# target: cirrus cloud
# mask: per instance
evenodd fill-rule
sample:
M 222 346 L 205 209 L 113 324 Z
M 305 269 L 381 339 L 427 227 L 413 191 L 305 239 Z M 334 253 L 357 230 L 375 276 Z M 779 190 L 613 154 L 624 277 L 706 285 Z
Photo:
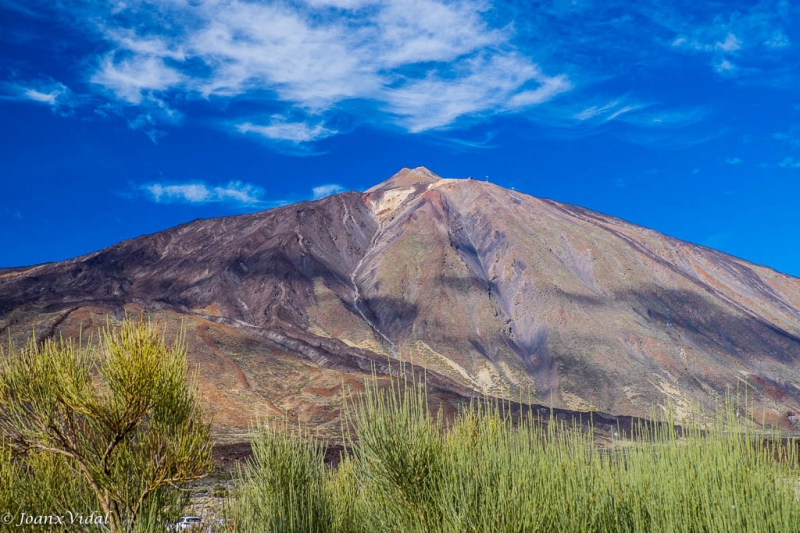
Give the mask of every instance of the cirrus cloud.
M 62 83 L 51 80 L 47 81 L 18 81 L 0 83 L 0 100 L 25 101 L 48 105 L 56 112 L 67 115 L 71 109 L 78 104 L 77 99 L 71 90 Z
M 521 113 L 573 89 L 574 83 L 566 73 L 550 72 L 514 46 L 514 26 L 494 27 L 489 22 L 490 3 L 479 0 L 312 0 L 290 4 L 275 1 L 209 0 L 200 3 L 131 1 L 106 9 L 94 5 L 83 17 L 107 49 L 95 58 L 89 82 L 124 107 L 140 108 L 136 116 L 157 117 L 159 110 L 192 101 L 226 105 L 232 101 L 249 110 L 265 107 L 280 110 L 266 123 L 250 110 L 227 120 L 237 132 L 272 141 L 298 144 L 316 142 L 339 132 L 326 124 L 334 113 L 350 114 L 346 122 L 398 126 L 414 133 L 457 126 L 460 122 L 500 113 Z
M 144 197 L 148 200 L 160 204 L 182 204 L 196 206 L 202 206 L 210 204 L 224 204 L 244 208 L 265 209 L 284 205 L 304 199 L 318 200 L 328 196 L 340 193 L 346 190 L 341 184 L 329 183 L 313 187 L 307 196 L 269 200 L 265 198 L 265 190 L 260 186 L 236 180 L 230 181 L 224 184 L 213 185 L 199 180 L 184 182 L 152 182 L 138 185 L 134 193 L 124 193 L 123 195 L 130 198 Z
M 269 124 L 263 125 L 254 124 L 250 122 L 245 122 L 234 125 L 237 132 L 244 134 L 253 133 L 270 140 L 279 141 L 285 141 L 296 144 L 306 143 L 318 140 L 335 134 L 336 132 L 319 124 L 310 125 L 304 122 L 286 122 L 280 117 L 273 117 Z
M 319 199 L 335 194 L 342 192 L 346 189 L 340 185 L 336 184 L 326 184 L 312 188 L 312 199 L 315 200 Z
M 263 202 L 264 189 L 260 187 L 239 181 L 231 181 L 224 185 L 208 185 L 201 181 L 196 182 L 164 184 L 166 183 L 151 183 L 142 185 L 138 188 L 145 192 L 148 198 L 154 202 L 166 204 L 173 203 L 184 203 L 196 205 L 203 205 L 211 203 L 228 203 L 246 206 L 257 206 Z
M 627 126 L 664 129 L 660 114 L 693 113 L 703 105 L 671 101 L 658 84 L 624 85 L 640 78 L 625 70 L 634 65 L 642 74 L 664 66 L 674 67 L 691 57 L 726 81 L 787 84 L 794 79 L 793 67 L 784 60 L 792 44 L 792 21 L 783 2 L 768 0 L 757 5 L 726 9 L 718 5 L 648 0 L 633 4 L 613 0 L 605 3 L 548 1 L 535 5 L 485 0 L 213 0 L 135 0 L 82 3 L 67 10 L 64 3 L 29 0 L 43 16 L 74 23 L 85 40 L 90 55 L 79 58 L 88 91 L 109 99 L 100 114 L 118 116 L 157 141 L 169 126 L 197 118 L 243 136 L 276 144 L 277 149 L 297 154 L 322 153 L 302 146 L 346 133 L 363 124 L 413 133 L 463 131 L 501 116 L 519 115 L 555 134 L 590 132 Z M 50 92 L 30 93 L 41 101 L 52 98 Z

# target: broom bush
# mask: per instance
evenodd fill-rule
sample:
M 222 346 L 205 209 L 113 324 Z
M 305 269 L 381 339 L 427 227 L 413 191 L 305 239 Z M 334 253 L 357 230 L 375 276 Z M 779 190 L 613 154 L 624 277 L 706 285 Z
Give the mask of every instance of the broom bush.
M 662 423 L 636 426 L 630 439 L 619 439 L 610 450 L 597 447 L 591 428 L 556 419 L 545 425 L 526 416 L 512 416 L 509 407 L 497 402 L 477 403 L 447 422 L 429 407 L 424 387 L 407 384 L 384 393 L 373 386 L 348 408 L 347 423 L 354 429 L 348 444 L 349 452 L 336 468 L 324 466 L 321 444 L 296 432 L 275 429 L 258 433 L 253 461 L 240 473 L 238 513 L 248 532 L 442 532 L 783 532 L 800 531 L 800 507 L 796 495 L 798 476 L 796 442 L 781 445 L 780 433 L 757 434 L 752 423 L 733 415 L 737 407 L 729 402 L 710 423 L 690 423 L 676 432 L 672 415 Z

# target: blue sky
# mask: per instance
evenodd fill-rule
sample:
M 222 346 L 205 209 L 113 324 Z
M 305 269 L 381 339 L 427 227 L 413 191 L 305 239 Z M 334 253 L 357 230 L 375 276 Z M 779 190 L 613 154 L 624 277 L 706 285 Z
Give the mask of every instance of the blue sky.
M 307 0 L 303 2 L 261 2 L 238 0 L 77 1 L 0 0 L 0 267 L 65 259 L 197 218 L 245 213 L 350 189 L 362 190 L 406 167 L 425 166 L 442 176 L 483 178 L 526 193 L 581 205 L 800 276 L 800 208 L 800 55 L 800 9 L 785 2 L 568 1 Z

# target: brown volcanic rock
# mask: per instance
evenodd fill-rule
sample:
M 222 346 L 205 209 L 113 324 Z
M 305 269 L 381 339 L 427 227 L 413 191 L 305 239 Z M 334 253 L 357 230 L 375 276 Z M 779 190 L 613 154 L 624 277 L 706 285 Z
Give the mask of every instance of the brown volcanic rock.
M 605 215 L 557 202 L 538 199 L 479 181 L 442 179 L 423 168 L 403 171 L 362 194 L 352 192 L 250 215 L 198 221 L 122 243 L 96 253 L 60 263 L 0 271 L 0 334 L 28 335 L 33 325 L 40 336 L 76 333 L 80 324 L 104 324 L 103 313 L 145 310 L 174 329 L 184 319 L 204 396 L 222 430 L 239 431 L 255 417 L 279 411 L 324 429 L 336 425 L 336 411 L 346 390 L 359 388 L 364 375 L 395 373 L 398 358 L 425 369 L 436 400 L 452 403 L 483 394 L 512 399 L 526 398 L 573 410 L 597 409 L 627 415 L 649 415 L 653 406 L 671 399 L 684 414 L 692 401 L 713 405 L 728 389 L 747 382 L 757 412 L 784 424 L 786 411 L 800 410 L 800 281 L 707 248 L 691 245 Z
M 469 180 L 441 180 L 426 186 L 425 193 L 414 192 L 388 215 L 378 199 L 366 199 L 381 220 L 369 277 L 361 281 L 365 292 L 404 294 L 406 306 L 414 310 L 412 323 L 394 320 L 382 325 L 396 341 L 411 348 L 422 343 L 469 377 L 472 385 L 497 395 L 515 397 L 534 380 L 538 399 L 574 409 L 594 407 L 614 412 L 643 414 L 669 396 L 684 411 L 692 400 L 712 403 L 742 379 L 751 385 L 760 405 L 775 417 L 797 407 L 800 345 L 800 281 L 703 247 L 693 246 L 601 214 L 555 202 L 536 199 L 481 182 Z M 765 394 L 772 387 L 781 393 Z M 400 188 L 383 192 L 397 194 Z

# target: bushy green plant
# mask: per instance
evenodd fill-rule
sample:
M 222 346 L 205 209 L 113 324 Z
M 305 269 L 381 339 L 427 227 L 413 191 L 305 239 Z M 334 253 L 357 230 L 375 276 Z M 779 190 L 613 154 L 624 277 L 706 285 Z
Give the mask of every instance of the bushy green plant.
M 210 424 L 204 418 L 194 386 L 187 386 L 186 351 L 182 335 L 171 346 L 147 322 L 126 320 L 118 327 L 107 327 L 101 333 L 98 345 L 77 343 L 62 339 L 33 342 L 19 350 L 13 348 L 0 359 L 0 434 L 5 444 L 1 472 L 14 486 L 8 506 L 28 512 L 89 515 L 92 511 L 108 516 L 110 530 L 131 532 L 152 529 L 164 511 L 183 507 L 187 498 L 180 488 L 210 472 L 211 464 Z
M 382 394 L 373 386 L 350 408 L 348 422 L 356 429 L 349 445 L 353 452 L 335 468 L 324 471 L 319 445 L 276 430 L 258 433 L 255 459 L 240 481 L 252 532 L 311 531 L 345 533 L 383 531 L 442 533 L 483 532 L 657 532 L 798 531 L 800 509 L 795 495 L 798 463 L 794 443 L 782 448 L 779 434 L 756 434 L 752 424 L 734 415 L 734 405 L 720 409 L 724 416 L 707 425 L 690 425 L 676 432 L 672 416 L 662 423 L 635 426 L 633 438 L 616 442 L 612 449 L 599 450 L 590 428 L 560 422 L 556 416 L 547 425 L 527 417 L 511 416 L 508 406 L 491 402 L 478 403 L 462 411 L 451 424 L 432 413 L 423 388 L 408 384 Z M 279 522 L 274 517 L 303 515 L 317 517 L 306 522 Z M 302 487 L 306 498 L 286 497 Z
M 299 430 L 265 424 L 257 429 L 252 440 L 253 455 L 248 464 L 239 470 L 239 488 L 236 507 L 233 514 L 241 530 L 250 532 L 275 531 L 290 533 L 323 533 L 331 530 L 332 506 L 325 488 L 325 474 L 322 448 L 316 440 L 306 438 Z
M 17 526 L 24 517 L 23 513 L 34 516 L 43 515 L 69 516 L 68 511 L 76 516 L 89 517 L 93 511 L 97 514 L 97 508 L 93 494 L 87 484 L 77 477 L 65 459 L 57 455 L 39 452 L 31 452 L 24 459 L 11 457 L 11 449 L 0 444 L 0 514 L 7 514 L 11 526 L 17 531 L 35 530 L 34 525 L 29 528 Z M 81 524 L 79 519 L 74 524 L 70 524 L 74 531 L 85 532 L 97 529 L 93 525 Z
M 360 403 L 355 406 L 353 420 L 356 430 L 352 457 L 357 475 L 355 479 L 368 497 L 362 499 L 362 514 L 369 517 L 373 527 L 381 530 L 400 531 L 429 530 L 443 520 L 442 507 L 434 496 L 442 493 L 446 468 L 445 443 L 442 437 L 440 421 L 429 411 L 425 389 L 406 384 L 398 390 L 394 389 L 385 395 L 368 388 Z

